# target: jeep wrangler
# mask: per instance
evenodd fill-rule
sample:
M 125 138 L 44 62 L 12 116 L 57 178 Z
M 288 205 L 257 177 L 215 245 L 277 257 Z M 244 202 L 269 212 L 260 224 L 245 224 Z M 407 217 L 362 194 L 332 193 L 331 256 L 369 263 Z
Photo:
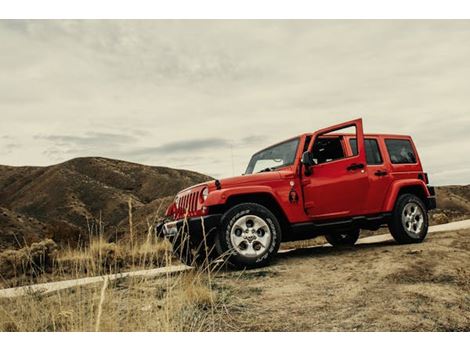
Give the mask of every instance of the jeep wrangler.
M 402 244 L 422 242 L 428 232 L 428 211 L 436 206 L 434 188 L 429 186 L 428 177 L 424 172 L 415 146 L 410 136 L 383 134 L 364 134 L 362 119 L 356 119 L 310 133 L 306 133 L 269 147 L 254 154 L 249 162 L 245 174 L 241 176 L 211 181 L 188 188 L 179 192 L 166 212 L 166 220 L 157 227 L 157 231 L 173 242 L 174 253 L 185 263 L 190 264 L 205 262 L 224 255 L 228 263 L 238 268 L 250 268 L 263 266 L 269 263 L 276 254 L 281 242 L 310 239 L 323 234 L 332 246 L 352 246 L 358 239 L 361 229 L 374 230 L 387 225 L 395 241 Z

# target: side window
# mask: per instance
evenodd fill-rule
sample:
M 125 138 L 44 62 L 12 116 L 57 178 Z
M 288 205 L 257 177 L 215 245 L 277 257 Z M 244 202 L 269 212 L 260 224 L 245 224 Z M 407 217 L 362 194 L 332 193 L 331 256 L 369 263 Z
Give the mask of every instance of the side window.
M 368 165 L 379 165 L 383 163 L 382 157 L 378 146 L 377 140 L 375 139 L 366 138 L 365 141 L 365 145 L 366 161 Z M 350 139 L 350 144 L 353 154 L 353 155 L 357 155 L 357 141 L 354 137 Z
M 316 141 L 313 147 L 313 158 L 317 164 L 319 164 L 339 159 L 346 157 L 345 156 L 343 148 L 340 137 L 319 137 Z
M 413 149 L 409 140 L 397 139 L 385 139 L 386 146 L 390 157 L 391 162 L 394 164 L 403 164 L 416 163 L 416 158 Z

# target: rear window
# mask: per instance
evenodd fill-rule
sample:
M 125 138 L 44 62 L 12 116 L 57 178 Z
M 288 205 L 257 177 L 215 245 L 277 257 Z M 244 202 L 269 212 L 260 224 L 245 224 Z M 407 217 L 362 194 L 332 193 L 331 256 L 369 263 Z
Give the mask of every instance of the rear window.
M 397 139 L 385 139 L 386 146 L 390 157 L 391 162 L 394 164 L 409 164 L 416 163 L 416 157 L 414 153 L 413 149 L 409 140 Z
M 383 161 L 380 152 L 377 141 L 376 139 L 365 139 L 365 143 L 366 161 L 368 165 L 378 165 L 382 164 Z M 350 139 L 350 144 L 353 154 L 353 155 L 357 155 L 357 142 L 355 138 L 351 138 L 353 139 Z

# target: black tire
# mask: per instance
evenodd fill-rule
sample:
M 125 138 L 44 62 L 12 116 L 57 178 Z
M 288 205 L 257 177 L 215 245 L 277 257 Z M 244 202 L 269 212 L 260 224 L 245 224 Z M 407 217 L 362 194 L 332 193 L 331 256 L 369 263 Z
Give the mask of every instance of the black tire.
M 329 243 L 334 247 L 348 247 L 352 246 L 356 243 L 358 239 L 360 234 L 360 230 L 359 229 L 355 229 L 345 233 L 337 234 L 329 234 L 325 235 L 325 237 L 328 243 Z
M 252 268 L 261 267 L 267 265 L 277 253 L 281 242 L 281 228 L 279 222 L 275 216 L 270 210 L 263 206 L 255 203 L 242 203 L 231 208 L 224 214 L 221 220 L 220 229 L 215 242 L 218 254 L 223 256 L 226 255 L 228 263 L 237 268 Z M 234 241 L 240 241 L 237 247 Z
M 396 241 L 401 244 L 419 243 L 423 241 L 427 234 L 428 230 L 428 216 L 426 207 L 420 198 L 412 194 L 402 194 L 397 199 L 392 213 L 392 217 L 389 223 L 389 230 Z M 416 209 L 415 215 L 412 214 L 415 207 Z

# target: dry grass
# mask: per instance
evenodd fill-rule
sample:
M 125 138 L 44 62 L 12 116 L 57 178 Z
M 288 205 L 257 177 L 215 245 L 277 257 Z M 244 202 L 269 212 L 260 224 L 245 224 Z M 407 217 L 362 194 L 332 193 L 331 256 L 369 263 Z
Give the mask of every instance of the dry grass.
M 223 314 L 214 314 L 224 309 L 224 301 L 219 299 L 212 289 L 212 268 L 202 268 L 197 270 L 176 274 L 169 274 L 162 278 L 128 278 L 110 282 L 106 280 L 101 284 L 73 288 L 48 294 L 32 293 L 22 297 L 0 299 L 0 331 L 195 331 L 224 329 Z M 87 248 L 56 251 L 53 241 L 32 246 L 36 251 L 26 248 L 20 251 L 13 251 L 1 256 L 8 258 L 2 262 L 2 274 L 15 275 L 3 282 L 12 285 L 92 276 L 131 270 L 150 269 L 156 266 L 172 265 L 174 260 L 171 255 L 171 245 L 165 241 L 148 237 L 143 241 L 135 240 L 132 245 L 124 242 L 118 243 L 108 243 L 100 239 L 93 240 Z M 35 268 L 35 275 L 31 275 L 31 265 Z M 24 253 L 37 253 L 28 256 Z
M 0 287 L 11 287 L 44 282 L 100 275 L 111 273 L 116 273 L 126 270 L 133 270 L 165 266 L 171 255 L 171 244 L 166 241 L 149 237 L 145 240 L 137 241 L 132 245 L 124 240 L 118 243 L 109 243 L 100 238 L 92 239 L 88 247 L 76 249 L 71 248 L 61 249 L 50 239 L 23 248 L 19 250 L 7 250 L 0 254 Z
M 220 314 L 214 315 L 213 311 L 221 309 L 223 302 L 218 301 L 209 288 L 205 274 L 200 272 L 189 272 L 161 279 L 129 279 L 87 287 L 80 287 L 44 296 L 37 294 L 32 294 L 22 297 L 0 300 L 0 331 L 197 331 L 222 329 L 224 325 L 220 318 Z
M 176 274 L 168 274 L 163 278 L 126 278 L 110 282 L 105 278 L 102 284 L 77 287 L 47 294 L 31 293 L 21 297 L 11 298 L 0 298 L 0 331 L 185 331 L 218 330 L 224 328 L 224 314 L 215 314 L 224 310 L 224 300 L 218 298 L 212 288 L 213 266 Z M 0 256 L 1 287 L 11 287 L 37 283 L 96 276 L 125 271 L 148 269 L 170 265 L 175 261 L 171 253 L 171 244 L 154 236 L 150 225 L 145 236 L 140 236 L 134 229 L 132 218 L 132 205 L 129 201 L 129 237 L 116 243 L 106 242 L 102 228 L 93 238 L 90 234 L 89 244 L 83 248 L 59 248 L 51 239 L 17 250 L 5 251 Z
M 5 280 L 14 278 L 27 277 L 34 278 L 51 271 L 54 265 L 54 261 L 58 251 L 58 247 L 52 240 L 48 239 L 17 250 L 7 250 L 1 253 L 0 254 L 0 269 L 1 277 Z
M 171 245 L 166 241 L 152 238 L 139 242 L 131 243 L 124 241 L 116 243 L 109 243 L 101 239 L 92 240 L 89 246 L 83 250 L 71 249 L 66 250 L 59 253 L 55 261 L 59 272 L 63 270 L 64 274 L 73 273 L 79 273 L 95 275 L 99 275 L 107 273 L 119 272 L 123 270 L 165 266 L 171 251 Z

